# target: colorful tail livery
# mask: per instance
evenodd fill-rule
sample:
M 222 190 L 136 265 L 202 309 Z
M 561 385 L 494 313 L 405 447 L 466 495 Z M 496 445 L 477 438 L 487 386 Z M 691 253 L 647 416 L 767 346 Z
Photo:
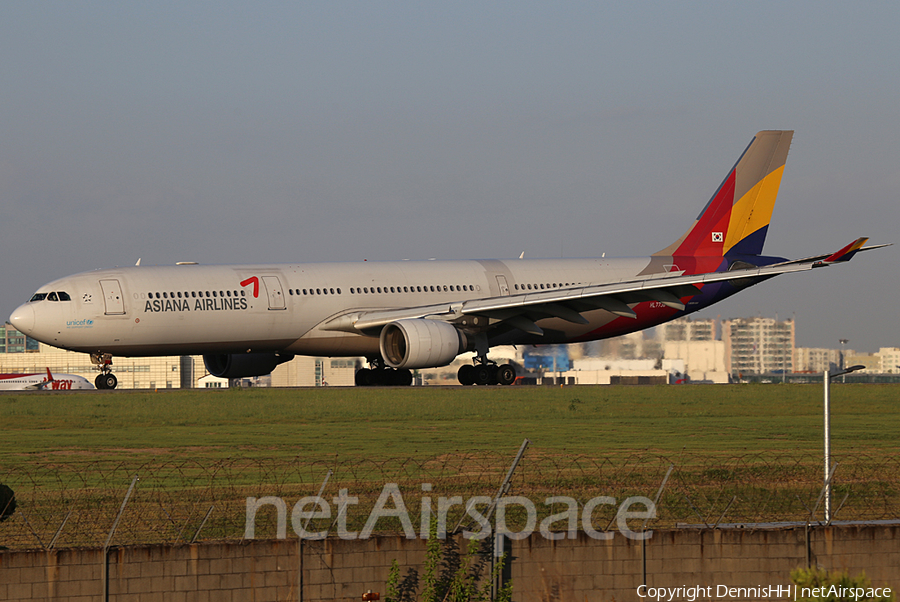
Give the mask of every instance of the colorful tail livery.
M 756 135 L 703 210 L 692 227 L 676 242 L 660 252 L 655 256 L 686 257 L 719 257 L 761 254 L 780 184 L 794 131 L 761 131 Z

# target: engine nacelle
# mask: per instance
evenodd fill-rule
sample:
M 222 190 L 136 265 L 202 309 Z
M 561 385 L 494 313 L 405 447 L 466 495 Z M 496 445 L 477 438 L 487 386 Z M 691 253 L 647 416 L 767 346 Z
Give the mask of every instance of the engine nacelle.
M 291 360 L 294 356 L 290 354 L 264 353 L 246 353 L 242 354 L 229 354 L 203 355 L 204 364 L 211 375 L 221 378 L 235 378 L 254 377 L 269 374 L 280 364 Z
M 394 368 L 430 368 L 448 365 L 461 353 L 466 351 L 467 342 L 464 334 L 447 322 L 424 319 L 404 319 L 387 324 L 382 330 L 380 338 L 380 350 L 386 364 Z

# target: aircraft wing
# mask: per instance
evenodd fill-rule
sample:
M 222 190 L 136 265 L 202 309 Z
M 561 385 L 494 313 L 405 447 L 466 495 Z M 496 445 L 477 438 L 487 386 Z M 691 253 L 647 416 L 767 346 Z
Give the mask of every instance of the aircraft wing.
M 544 333 L 535 323 L 536 319 L 554 317 L 578 324 L 587 324 L 588 320 L 580 314 L 587 311 L 603 309 L 619 316 L 634 318 L 638 317 L 628 305 L 648 301 L 655 301 L 677 310 L 685 310 L 683 299 L 698 294 L 702 285 L 720 282 L 744 282 L 748 285 L 781 274 L 811 270 L 846 261 L 861 249 L 867 239 L 861 238 L 835 253 L 765 266 L 691 275 L 662 274 L 613 283 L 565 288 L 470 300 L 462 302 L 383 310 L 349 312 L 333 318 L 320 327 L 325 330 L 343 331 L 375 335 L 384 326 L 396 320 L 426 318 L 465 324 L 466 316 L 486 318 L 491 326 L 502 322 L 530 334 L 540 335 Z

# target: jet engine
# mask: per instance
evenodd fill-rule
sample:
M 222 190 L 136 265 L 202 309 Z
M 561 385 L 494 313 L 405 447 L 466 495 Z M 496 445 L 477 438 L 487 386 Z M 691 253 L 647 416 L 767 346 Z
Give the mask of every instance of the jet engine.
M 380 338 L 380 350 L 386 364 L 394 368 L 428 368 L 446 366 L 467 349 L 467 341 L 464 334 L 447 322 L 425 319 L 405 319 L 389 323 L 382 330 Z
M 291 354 L 265 353 L 247 353 L 243 354 L 212 354 L 203 356 L 205 366 L 211 375 L 221 378 L 239 378 L 261 376 L 271 373 L 279 364 L 289 361 L 295 357 Z

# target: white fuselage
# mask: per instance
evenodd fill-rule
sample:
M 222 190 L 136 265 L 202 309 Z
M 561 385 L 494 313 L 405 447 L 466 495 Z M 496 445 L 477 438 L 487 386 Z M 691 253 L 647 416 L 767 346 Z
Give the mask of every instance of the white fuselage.
M 369 311 L 442 304 L 448 307 L 467 300 L 620 281 L 633 278 L 648 267 L 648 259 L 562 259 L 558 260 L 515 260 L 419 261 L 265 265 L 132 267 L 97 270 L 59 279 L 41 287 L 37 295 L 64 292 L 69 300 L 34 300 L 19 307 L 10 318 L 15 327 L 38 340 L 64 349 L 128 356 L 261 352 L 274 351 L 305 355 L 354 356 L 377 354 L 378 337 L 320 328 L 328 320 L 352 310 Z M 586 335 L 616 318 L 607 312 L 600 310 L 584 313 L 590 324 L 577 324 L 551 317 L 540 322 L 552 334 L 539 342 L 564 342 Z

